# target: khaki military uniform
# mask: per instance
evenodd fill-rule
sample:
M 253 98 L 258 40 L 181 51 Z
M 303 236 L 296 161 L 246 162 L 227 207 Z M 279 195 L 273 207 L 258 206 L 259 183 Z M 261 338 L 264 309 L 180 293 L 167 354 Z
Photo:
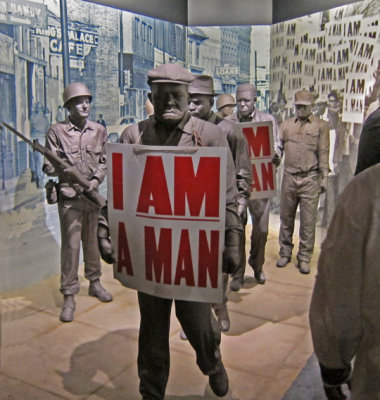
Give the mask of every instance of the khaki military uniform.
M 79 264 L 80 246 L 82 241 L 85 277 L 91 282 L 98 280 L 101 275 L 101 267 L 97 236 L 97 222 L 99 211 L 99 207 L 91 203 L 81 195 L 77 193 L 64 176 L 59 176 L 59 197 L 58 206 L 61 234 L 61 284 L 60 291 L 65 295 L 74 295 L 79 292 L 78 270 Z M 87 120 L 82 131 L 68 120 L 54 124 L 48 130 L 46 137 L 46 147 L 58 155 L 65 161 L 72 166 L 88 180 L 95 178 L 101 183 L 106 175 L 106 159 L 105 144 L 107 140 L 107 131 L 102 125 Z M 57 172 L 49 161 L 45 158 L 43 169 L 49 175 L 56 176 Z
M 312 115 L 307 120 L 303 121 L 293 117 L 284 121 L 280 127 L 280 137 L 284 150 L 285 157 L 284 166 L 284 172 L 281 190 L 280 218 L 281 222 L 279 237 L 280 251 L 280 257 L 291 258 L 293 246 L 293 237 L 295 218 L 298 205 L 300 206 L 300 227 L 299 236 L 300 242 L 297 257 L 298 261 L 310 262 L 313 251 L 315 239 L 315 230 L 321 182 L 322 179 L 326 188 L 329 165 L 329 132 L 328 123 Z

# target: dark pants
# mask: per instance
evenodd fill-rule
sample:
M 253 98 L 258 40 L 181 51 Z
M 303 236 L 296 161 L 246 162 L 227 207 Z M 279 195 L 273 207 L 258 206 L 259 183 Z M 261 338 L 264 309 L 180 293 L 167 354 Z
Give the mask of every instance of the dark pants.
M 265 260 L 265 250 L 268 234 L 269 217 L 270 207 L 270 198 L 258 199 L 249 200 L 248 206 L 252 221 L 252 229 L 250 239 L 250 252 L 249 263 L 255 273 L 261 273 Z
M 139 339 L 138 370 L 140 381 L 140 390 L 143 400 L 160 400 L 164 399 L 169 373 L 170 364 L 169 343 L 170 317 L 173 300 L 161 298 L 138 292 L 138 297 L 141 317 Z M 211 311 L 211 305 L 207 303 L 184 301 L 175 300 L 176 315 L 191 345 L 196 352 L 197 364 L 204 375 L 209 375 L 218 371 L 222 365 L 219 346 L 221 338 L 221 333 L 217 322 Z
M 266 198 L 267 199 L 252 199 L 248 201 L 248 209 L 250 213 L 252 222 L 252 229 L 250 237 L 250 263 L 255 273 L 261 273 L 265 258 L 265 249 L 268 233 L 270 203 L 270 199 Z M 241 250 L 241 263 L 238 269 L 234 272 L 232 277 L 233 279 L 244 280 L 246 261 L 246 253 L 245 248 L 246 240 L 245 229 L 247 222 L 247 217 L 242 220 L 243 228 L 243 236 Z

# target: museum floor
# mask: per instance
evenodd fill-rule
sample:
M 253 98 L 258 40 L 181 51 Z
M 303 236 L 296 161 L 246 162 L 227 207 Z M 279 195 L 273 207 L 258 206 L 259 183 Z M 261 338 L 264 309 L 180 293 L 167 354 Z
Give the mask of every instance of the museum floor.
M 139 400 L 137 369 L 136 365 L 139 316 L 136 292 L 123 287 L 113 279 L 111 268 L 104 265 L 103 285 L 114 295 L 114 302 L 103 304 L 87 294 L 87 281 L 81 279 L 81 290 L 76 299 L 75 321 L 63 324 L 58 320 L 62 299 L 58 291 L 59 277 L 55 276 L 27 288 L 6 293 L 2 300 L 0 391 L 0 400 L 56 400 L 60 399 L 119 400 Z M 286 268 L 280 269 L 275 267 L 278 251 L 277 235 L 278 231 L 278 215 L 272 214 L 265 266 L 267 281 L 265 285 L 256 285 L 251 268 L 246 270 L 246 283 L 241 291 L 229 293 L 229 306 L 231 321 L 231 330 L 222 336 L 221 352 L 230 380 L 230 390 L 225 399 L 236 400 L 280 400 L 302 369 L 312 353 L 312 347 L 308 321 L 308 310 L 315 277 L 319 246 L 316 246 L 310 275 L 301 275 L 295 266 L 295 257 Z M 195 363 L 195 355 L 189 343 L 179 338 L 180 326 L 174 315 L 171 326 L 171 371 L 166 393 L 166 400 L 189 400 L 216 399 L 208 385 L 208 380 L 199 370 Z M 317 241 L 318 245 L 324 233 L 322 228 L 317 228 Z

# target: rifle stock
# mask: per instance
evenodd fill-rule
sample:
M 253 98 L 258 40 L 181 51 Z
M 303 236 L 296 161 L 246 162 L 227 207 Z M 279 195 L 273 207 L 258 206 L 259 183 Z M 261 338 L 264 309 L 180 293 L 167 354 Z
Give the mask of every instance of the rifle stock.
M 61 174 L 67 178 L 69 184 L 76 190 L 78 189 L 73 185 L 78 185 L 83 188 L 83 192 L 81 192 L 86 198 L 100 207 L 106 206 L 106 199 L 102 196 L 96 191 L 87 191 L 90 186 L 89 181 L 78 172 L 75 168 L 59 157 L 56 154 L 39 143 L 37 138 L 32 142 L 26 137 L 11 126 L 3 121 L 1 121 L 4 126 L 19 137 L 25 142 L 31 146 L 32 146 L 35 151 L 37 151 L 46 157 L 51 163 Z

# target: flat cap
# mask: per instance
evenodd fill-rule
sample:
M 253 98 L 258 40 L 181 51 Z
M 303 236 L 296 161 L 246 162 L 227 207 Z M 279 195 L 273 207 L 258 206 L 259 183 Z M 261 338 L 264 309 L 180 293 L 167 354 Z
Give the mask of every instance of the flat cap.
M 294 104 L 297 105 L 311 105 L 313 102 L 313 95 L 310 91 L 306 90 L 300 90 L 295 93 L 295 97 Z
M 188 90 L 189 94 L 196 94 L 215 95 L 213 82 L 213 78 L 211 76 L 207 75 L 196 75 L 194 80 L 189 84 L 189 88 Z
M 239 93 L 246 92 L 250 92 L 253 98 L 256 97 L 257 97 L 257 92 L 256 87 L 252 84 L 242 84 L 238 86 L 236 91 L 236 95 L 237 97 Z
M 153 83 L 169 83 L 184 84 L 188 85 L 189 83 L 193 81 L 194 77 L 189 71 L 181 67 L 177 64 L 163 64 L 147 72 L 148 79 L 147 83 L 150 85 Z

